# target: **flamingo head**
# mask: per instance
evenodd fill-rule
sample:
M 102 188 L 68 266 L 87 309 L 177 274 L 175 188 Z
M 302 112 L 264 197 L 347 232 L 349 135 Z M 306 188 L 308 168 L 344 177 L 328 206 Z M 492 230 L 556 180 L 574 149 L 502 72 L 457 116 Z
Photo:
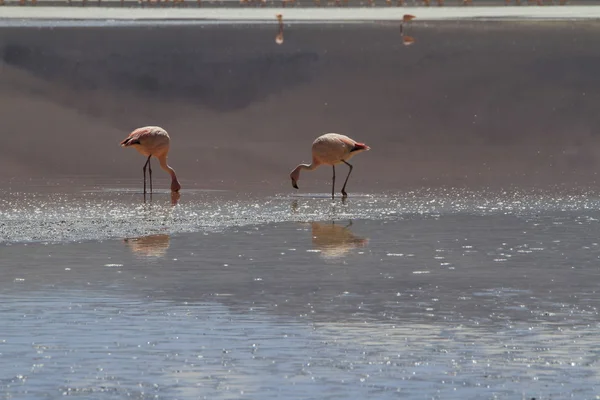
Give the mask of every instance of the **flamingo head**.
M 299 178 L 300 174 L 300 170 L 299 168 L 295 168 L 290 175 L 291 180 L 292 182 L 292 186 L 296 189 L 298 189 L 297 181 Z

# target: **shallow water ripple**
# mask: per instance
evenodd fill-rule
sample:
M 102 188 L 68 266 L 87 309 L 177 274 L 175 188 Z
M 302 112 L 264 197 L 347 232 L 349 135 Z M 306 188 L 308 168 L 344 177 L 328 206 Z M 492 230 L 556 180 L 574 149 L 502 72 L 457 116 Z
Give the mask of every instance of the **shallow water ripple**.
M 357 195 L 343 203 L 323 195 L 255 197 L 242 198 L 225 192 L 184 194 L 175 206 L 166 193 L 159 193 L 152 203 L 140 204 L 137 194 L 108 192 L 5 197 L 4 230 L 10 237 L 0 249 L 3 278 L 0 282 L 0 398 L 38 399 L 72 396 L 96 399 L 370 398 L 503 399 L 597 398 L 600 353 L 595 343 L 600 324 L 598 287 L 600 251 L 600 215 L 593 196 L 571 196 L 542 193 L 499 193 L 425 190 L 395 194 Z
M 219 230 L 227 227 L 278 222 L 358 219 L 374 219 L 395 220 L 417 215 L 435 217 L 441 214 L 466 213 L 478 215 L 493 214 L 512 214 L 534 218 L 538 213 L 600 210 L 600 197 L 593 192 L 570 194 L 541 191 L 473 191 L 451 188 L 434 190 L 426 189 L 387 194 L 354 194 L 344 202 L 339 199 L 332 200 L 326 194 L 308 194 L 300 196 L 277 195 L 269 197 L 236 194 L 227 192 L 197 192 L 183 193 L 180 199 L 174 203 L 167 193 L 156 193 L 153 200 L 144 203 L 141 194 L 124 191 L 102 190 L 71 193 L 36 194 L 19 192 L 11 193 L 0 193 L 0 242 L 53 242 L 93 240 L 163 233 L 176 233 Z M 597 217 L 582 215 L 583 220 Z
M 354 399 L 374 395 L 385 398 L 397 398 L 398 394 L 415 398 L 426 395 L 432 398 L 512 398 L 517 392 L 524 395 L 592 398 L 598 377 L 599 353 L 594 346 L 598 326 L 571 327 L 532 326 L 524 322 L 500 327 L 467 323 L 445 325 L 400 321 L 393 323 L 310 322 L 286 318 L 274 318 L 261 312 L 233 313 L 226 307 L 215 303 L 191 304 L 154 301 L 124 301 L 72 291 L 61 298 L 39 297 L 46 305 L 42 314 L 26 301 L 13 309 L 2 306 L 6 320 L 21 322 L 2 332 L 1 343 L 3 364 L 0 391 L 5 398 L 51 398 L 67 395 L 97 399 L 116 398 L 246 398 L 315 397 L 334 399 L 346 397 L 351 389 Z M 3 298 L 3 305 L 16 300 Z M 34 335 L 23 336 L 24 329 Z

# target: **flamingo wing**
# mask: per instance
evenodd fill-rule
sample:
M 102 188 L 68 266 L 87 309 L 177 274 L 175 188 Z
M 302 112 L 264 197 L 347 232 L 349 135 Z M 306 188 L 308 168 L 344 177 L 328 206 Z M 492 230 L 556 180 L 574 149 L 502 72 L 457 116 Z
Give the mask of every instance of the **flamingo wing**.
M 344 135 L 338 135 L 337 137 L 340 141 L 344 143 L 344 144 L 350 153 L 351 152 L 362 150 L 368 150 L 371 148 L 370 147 L 363 143 L 357 142 L 350 138 Z
M 144 128 L 139 128 L 135 130 L 124 140 L 119 144 L 124 147 L 125 147 L 137 144 L 141 144 L 140 140 L 145 136 L 151 134 L 152 130 L 148 127 L 142 127 Z
M 360 143 L 356 142 L 353 147 L 350 151 L 351 152 L 362 150 L 369 150 L 370 148 L 370 147 L 363 143 Z

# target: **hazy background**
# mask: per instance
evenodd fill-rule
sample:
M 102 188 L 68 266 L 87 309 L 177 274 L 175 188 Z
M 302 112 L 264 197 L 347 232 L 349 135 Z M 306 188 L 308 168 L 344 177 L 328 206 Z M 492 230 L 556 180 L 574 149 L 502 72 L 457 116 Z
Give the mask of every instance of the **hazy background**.
M 354 158 L 355 169 L 348 189 L 396 189 L 410 186 L 471 185 L 594 184 L 599 162 L 598 142 L 600 90 L 600 24 L 588 22 L 415 22 L 409 32 L 416 44 L 404 47 L 397 23 L 359 24 L 286 24 L 284 45 L 274 44 L 277 23 L 267 24 L 198 24 L 189 26 L 45 27 L 2 28 L 0 36 L 0 104 L 3 138 L 0 148 L 0 179 L 74 177 L 90 182 L 100 180 L 141 179 L 142 156 L 132 149 L 120 149 L 118 143 L 138 126 L 157 124 L 167 129 L 173 139 L 170 160 L 185 188 L 242 187 L 290 189 L 288 174 L 299 162 L 310 162 L 310 144 L 319 134 L 338 131 L 370 145 L 373 150 Z M 321 189 L 332 173 L 328 167 L 302 176 L 301 190 Z M 154 178 L 167 179 L 162 170 Z

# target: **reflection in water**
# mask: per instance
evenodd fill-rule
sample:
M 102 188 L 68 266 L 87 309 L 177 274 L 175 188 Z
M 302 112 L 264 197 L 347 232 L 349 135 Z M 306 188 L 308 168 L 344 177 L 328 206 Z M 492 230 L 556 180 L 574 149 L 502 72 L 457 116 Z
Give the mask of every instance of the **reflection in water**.
M 158 234 L 135 238 L 126 238 L 124 241 L 135 255 L 139 257 L 148 257 L 159 258 L 164 257 L 169 246 L 170 242 L 170 236 L 166 234 Z
M 578 212 L 544 213 L 525 216 L 495 212 L 477 216 L 470 213 L 445 213 L 387 220 L 362 219 L 359 229 L 373 239 L 364 255 L 347 257 L 342 268 L 328 268 L 309 251 L 312 243 L 304 243 L 292 251 L 284 251 L 299 236 L 296 224 L 262 225 L 259 229 L 227 230 L 217 234 L 183 236 L 169 248 L 170 257 L 150 267 L 145 260 L 131 263 L 123 254 L 123 243 L 111 241 L 58 245 L 7 246 L 0 249 L 4 263 L 0 291 L 2 306 L 2 354 L 0 390 L 4 398 L 45 399 L 50 392 L 72 397 L 101 399 L 196 398 L 199 391 L 209 399 L 240 398 L 262 399 L 295 398 L 468 399 L 489 398 L 491 393 L 505 399 L 596 398 L 598 384 L 597 308 L 597 261 L 600 250 L 595 238 L 600 237 L 599 207 Z M 345 229 L 323 222 L 315 225 L 314 235 L 328 238 L 327 231 Z
M 403 43 L 405 46 L 412 45 L 415 41 L 414 37 L 410 36 L 403 36 Z
M 320 250 L 322 257 L 331 259 L 342 257 L 352 249 L 365 246 L 368 242 L 368 239 L 356 236 L 351 232 L 349 228 L 352 224 L 351 220 L 347 226 L 336 225 L 334 222 L 328 223 L 311 222 L 312 232 L 312 237 L 313 249 Z
M 283 33 L 284 26 L 283 23 L 282 18 L 282 14 L 276 14 L 276 17 L 278 21 L 278 32 L 276 36 L 275 42 L 278 44 L 282 44 L 284 40 Z
M 400 32 L 403 39 L 403 44 L 407 46 L 412 45 L 415 41 L 414 37 L 411 36 L 407 34 L 405 34 L 405 31 L 404 24 L 410 24 L 411 21 L 415 18 L 417 18 L 413 15 L 409 14 L 405 14 L 401 22 L 400 27 Z M 406 33 L 407 31 L 408 33 L 408 27 L 412 25 L 407 25 Z

